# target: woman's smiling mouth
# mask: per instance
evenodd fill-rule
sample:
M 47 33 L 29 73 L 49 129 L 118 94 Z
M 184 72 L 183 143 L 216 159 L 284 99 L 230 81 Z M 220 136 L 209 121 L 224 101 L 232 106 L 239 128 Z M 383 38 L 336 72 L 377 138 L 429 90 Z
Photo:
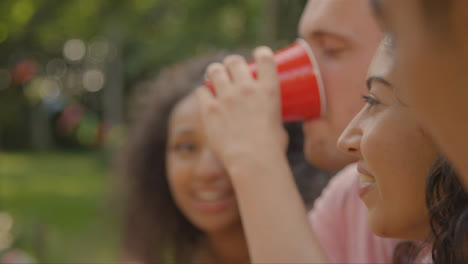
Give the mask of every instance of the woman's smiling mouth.
M 359 173 L 359 184 L 360 182 L 359 191 L 359 195 L 361 199 L 374 187 L 376 183 L 375 178 L 371 176 L 371 175 L 363 166 L 359 164 L 357 168 L 357 169 Z
M 207 213 L 214 213 L 219 212 L 226 208 L 234 200 L 234 196 L 232 192 L 221 191 L 199 191 L 194 194 L 195 202 L 196 207 L 200 210 Z

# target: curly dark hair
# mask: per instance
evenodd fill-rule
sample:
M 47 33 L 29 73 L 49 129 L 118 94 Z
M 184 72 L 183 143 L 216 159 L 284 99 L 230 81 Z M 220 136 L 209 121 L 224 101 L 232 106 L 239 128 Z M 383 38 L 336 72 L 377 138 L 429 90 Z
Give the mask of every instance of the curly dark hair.
M 426 189 L 426 204 L 429 213 L 431 232 L 426 241 L 419 243 L 405 241 L 398 244 L 394 252 L 394 264 L 407 264 L 412 263 L 425 247 L 431 245 L 433 264 L 458 263 L 468 263 L 468 195 L 464 190 L 459 180 L 455 170 L 444 156 L 440 156 L 436 161 L 431 168 L 427 178 Z
M 129 138 L 119 157 L 117 166 L 123 177 L 124 186 L 126 190 L 123 233 L 123 251 L 126 259 L 141 261 L 145 263 L 191 263 L 191 259 L 196 251 L 203 233 L 184 217 L 172 198 L 166 176 L 166 151 L 168 124 L 169 116 L 176 104 L 203 82 L 204 70 L 209 63 L 220 60 L 226 53 L 218 53 L 189 60 L 166 68 L 154 79 L 148 80 L 137 86 L 136 95 L 130 108 L 131 112 Z M 326 173 L 320 173 L 306 162 L 302 149 L 303 143 L 303 138 L 300 124 L 296 123 L 286 124 L 290 137 L 288 157 L 300 191 L 305 202 L 310 205 L 330 179 Z
M 445 157 L 440 157 L 433 166 L 427 182 L 426 195 L 426 203 L 429 210 L 432 235 L 432 257 L 435 264 L 452 263 L 468 263 L 468 195 L 463 188 L 454 169 Z
M 169 116 L 176 104 L 202 83 L 204 69 L 210 63 L 221 58 L 217 54 L 204 57 L 196 58 L 164 69 L 155 79 L 151 79 L 140 84 L 135 89 L 136 95 L 130 107 L 130 120 L 129 139 L 121 154 L 118 166 L 123 167 L 124 181 L 126 185 L 126 203 L 124 217 L 123 250 L 128 257 L 146 263 L 188 263 L 201 232 L 186 219 L 177 207 L 171 195 L 166 177 L 166 152 L 168 124 Z

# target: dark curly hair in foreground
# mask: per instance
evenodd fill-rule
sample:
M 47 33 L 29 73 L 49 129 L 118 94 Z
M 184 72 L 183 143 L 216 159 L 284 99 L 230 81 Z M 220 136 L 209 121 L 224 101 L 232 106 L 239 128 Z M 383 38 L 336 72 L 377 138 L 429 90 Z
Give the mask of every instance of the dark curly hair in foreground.
M 430 218 L 430 223 L 433 237 L 432 256 L 435 264 L 450 263 L 468 263 L 468 196 L 458 178 L 454 169 L 444 157 L 440 157 L 433 166 L 427 182 L 426 195 L 426 203 L 429 210 Z
M 433 165 L 428 175 L 426 187 L 426 204 L 429 214 L 431 233 L 426 241 L 422 244 L 409 241 L 399 243 L 395 249 L 393 263 L 398 264 L 406 264 L 413 263 L 416 258 L 427 245 L 432 245 L 432 258 L 434 264 L 445 264 L 449 263 L 454 264 L 468 263 L 468 196 L 460 182 L 454 169 L 445 157 L 440 156 Z

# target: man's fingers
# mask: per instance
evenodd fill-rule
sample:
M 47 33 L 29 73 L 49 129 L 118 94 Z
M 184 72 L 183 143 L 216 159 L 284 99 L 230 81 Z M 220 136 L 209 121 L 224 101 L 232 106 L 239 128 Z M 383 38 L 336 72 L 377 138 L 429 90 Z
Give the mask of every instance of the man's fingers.
M 231 84 L 231 82 L 228 74 L 225 67 L 222 64 L 218 63 L 213 63 L 209 65 L 207 69 L 206 74 L 208 78 L 212 83 L 216 92 L 217 97 L 218 96 L 222 96 L 227 92 L 226 90 L 230 88 Z
M 227 57 L 224 61 L 224 64 L 228 70 L 230 74 L 233 83 L 237 85 L 248 85 L 253 83 L 253 77 L 248 67 L 246 60 L 242 57 L 238 55 L 232 55 Z
M 274 87 L 278 86 L 278 78 L 276 65 L 274 59 L 274 55 L 271 49 L 267 47 L 262 46 L 255 49 L 253 56 L 254 56 L 257 66 L 258 74 L 258 78 L 259 82 L 263 83 L 267 86 Z
M 214 111 L 219 111 L 219 103 L 208 88 L 204 86 L 197 88 L 196 92 L 195 93 L 199 103 L 201 109 L 202 115 L 203 116 L 208 113 L 212 113 Z

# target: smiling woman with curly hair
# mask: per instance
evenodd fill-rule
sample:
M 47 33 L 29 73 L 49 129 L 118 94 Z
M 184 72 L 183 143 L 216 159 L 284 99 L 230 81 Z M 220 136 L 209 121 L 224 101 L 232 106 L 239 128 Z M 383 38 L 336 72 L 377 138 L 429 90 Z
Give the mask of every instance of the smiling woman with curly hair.
M 131 108 L 133 115 L 128 141 L 121 154 L 118 166 L 122 168 L 127 193 L 124 217 L 123 260 L 147 263 L 249 263 L 247 246 L 237 205 L 236 197 L 226 170 L 208 146 L 201 122 L 198 103 L 192 91 L 203 82 L 203 72 L 210 62 L 220 60 L 224 54 L 215 54 L 194 59 L 166 68 L 155 79 L 144 82 L 137 87 L 137 94 Z M 302 152 L 302 133 L 300 124 L 286 124 L 291 140 L 288 151 L 288 155 L 300 190 L 306 203 L 310 204 L 318 195 L 327 182 L 328 176 L 319 173 L 306 162 Z

